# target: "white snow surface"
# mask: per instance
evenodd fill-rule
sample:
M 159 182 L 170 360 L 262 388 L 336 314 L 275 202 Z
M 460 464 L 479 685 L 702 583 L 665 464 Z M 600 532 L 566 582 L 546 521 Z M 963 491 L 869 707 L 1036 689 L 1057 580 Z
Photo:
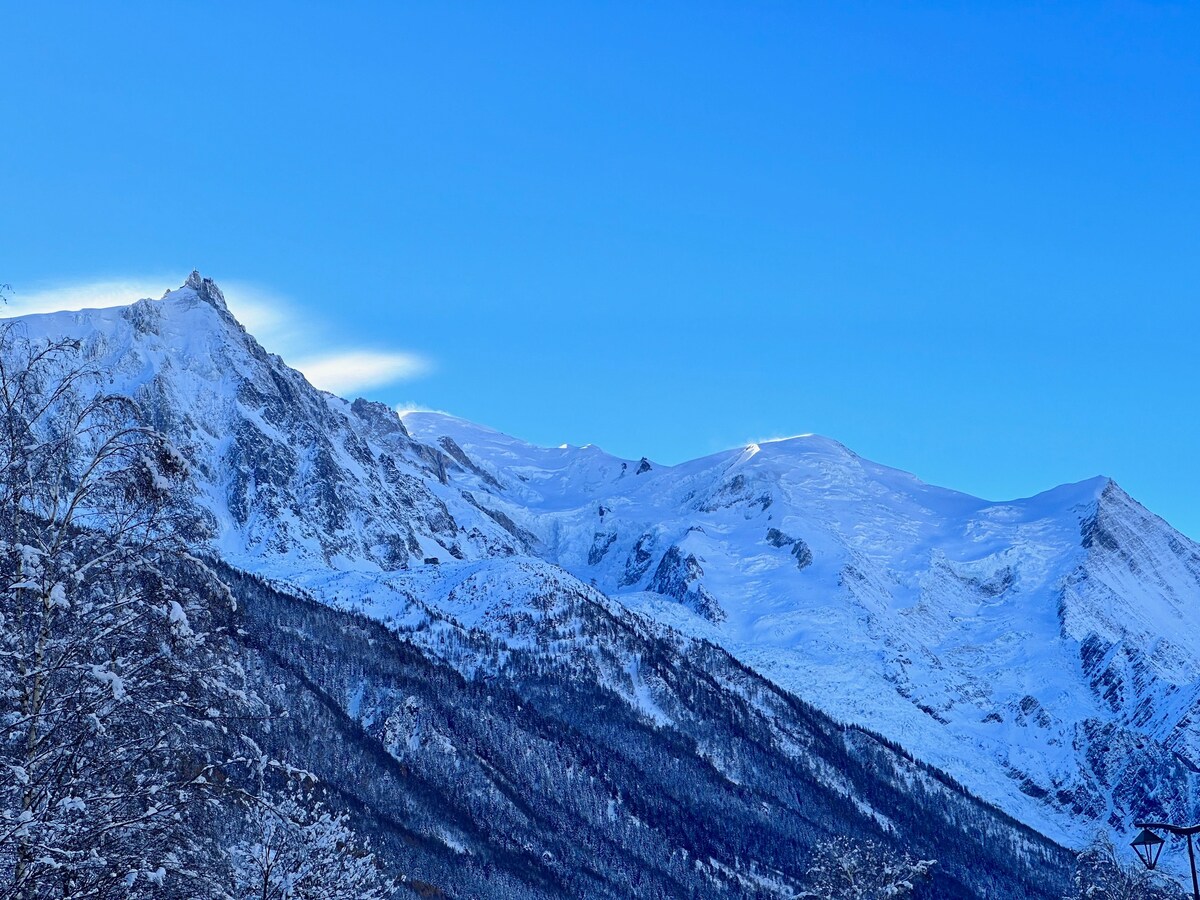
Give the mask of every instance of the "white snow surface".
M 841 720 L 865 725 L 950 773 L 975 793 L 1055 839 L 1078 846 L 1100 825 L 1121 830 L 1139 800 L 1137 763 L 1155 747 L 1200 769 L 1200 736 L 1191 714 L 1200 695 L 1200 629 L 1191 628 L 1200 598 L 1200 548 L 1101 477 L 1023 499 L 996 503 L 922 483 L 913 476 L 863 459 L 836 441 L 814 435 L 755 444 L 674 466 L 619 459 L 593 446 L 542 448 L 446 414 L 413 411 L 398 417 L 381 404 L 351 403 L 318 390 L 257 344 L 230 316 L 214 284 L 194 274 L 182 289 L 126 307 L 24 317 L 21 326 L 31 338 L 76 338 L 114 390 L 133 395 L 191 462 L 210 548 L 235 565 L 306 588 L 323 601 L 359 609 L 400 627 L 422 618 L 422 604 L 465 628 L 483 629 L 509 645 L 529 638 L 521 624 L 557 614 L 549 596 L 584 593 L 694 637 L 713 641 L 756 670 Z M 664 717 L 630 659 L 628 699 L 656 723 Z

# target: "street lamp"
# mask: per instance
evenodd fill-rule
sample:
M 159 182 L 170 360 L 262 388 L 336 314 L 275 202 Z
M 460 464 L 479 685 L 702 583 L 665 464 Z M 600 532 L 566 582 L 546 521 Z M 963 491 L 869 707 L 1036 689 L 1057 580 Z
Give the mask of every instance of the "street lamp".
M 1181 827 L 1166 823 L 1146 822 L 1148 823 L 1134 823 L 1141 831 L 1131 844 L 1146 867 L 1152 871 L 1155 867 L 1165 841 L 1155 831 L 1165 831 L 1172 835 L 1186 837 L 1192 878 L 1194 900 L 1200 900 L 1200 882 L 1197 878 L 1195 854 L 1193 844 L 1193 836 L 1200 833 L 1200 825 Z
M 1138 856 L 1149 870 L 1154 870 L 1165 841 L 1153 832 L 1143 828 L 1131 844 Z

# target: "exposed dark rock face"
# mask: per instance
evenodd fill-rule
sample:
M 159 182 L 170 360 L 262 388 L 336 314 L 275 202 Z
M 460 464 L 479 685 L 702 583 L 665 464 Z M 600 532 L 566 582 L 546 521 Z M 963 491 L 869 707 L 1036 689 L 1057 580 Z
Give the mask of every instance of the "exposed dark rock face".
M 186 281 L 185 286 L 195 291 L 198 298 L 222 312 L 229 313 L 223 294 L 213 279 L 204 277 L 194 269 Z
M 813 554 L 807 544 L 801 539 L 793 538 L 776 528 L 772 527 L 768 529 L 766 539 L 768 544 L 774 547 L 781 548 L 786 546 L 791 548 L 791 552 L 797 561 L 798 568 L 802 570 L 811 564 L 813 560 Z
M 718 488 L 701 500 L 697 508 L 703 512 L 712 512 L 737 506 L 745 507 L 747 519 L 755 514 L 763 512 L 772 505 L 773 499 L 769 490 L 763 486 L 757 486 L 741 472 L 722 482 Z
M 538 545 L 538 540 L 536 536 L 516 524 L 507 514 L 502 511 L 490 508 L 477 500 L 473 493 L 463 490 L 462 495 L 473 506 L 481 511 L 511 534 L 516 541 L 520 542 L 520 550 L 524 553 L 531 553 Z
M 615 531 L 607 532 L 601 532 L 597 531 L 594 536 L 593 541 L 588 553 L 588 565 L 594 566 L 599 564 L 604 558 L 617 539 L 617 534 Z
M 787 535 L 775 527 L 772 527 L 767 530 L 766 539 L 767 543 L 774 547 L 779 548 L 794 544 L 796 539 Z
M 672 598 L 688 606 L 711 622 L 720 622 L 726 617 L 717 599 L 699 582 L 704 573 L 699 562 L 693 554 L 685 555 L 678 546 L 671 546 L 663 556 L 649 584 L 648 589 Z
M 408 432 L 398 414 L 386 404 L 357 397 L 351 404 L 351 410 L 363 424 L 367 436 L 374 440 L 385 440 L 395 437 L 410 439 Z
M 439 441 L 439 445 L 448 455 L 466 469 L 479 477 L 489 486 L 497 490 L 501 489 L 501 485 L 491 474 L 474 463 L 469 457 L 453 439 L 444 435 Z
M 1081 523 L 1081 530 L 1082 546 L 1086 549 L 1101 549 L 1116 552 L 1120 550 L 1120 545 L 1114 536 L 1105 528 L 1100 519 L 1099 514 L 1095 513 Z
M 655 543 L 655 535 L 651 532 L 646 532 L 639 537 L 628 557 L 620 583 L 622 587 L 631 586 L 639 583 L 649 569 L 653 559 L 653 551 Z
M 1011 566 L 1005 566 L 988 578 L 974 583 L 981 594 L 989 599 L 999 597 L 1012 588 L 1015 583 L 1015 574 Z
M 652 467 L 649 461 L 646 457 L 642 457 L 635 473 L 637 475 L 643 474 L 652 470 Z

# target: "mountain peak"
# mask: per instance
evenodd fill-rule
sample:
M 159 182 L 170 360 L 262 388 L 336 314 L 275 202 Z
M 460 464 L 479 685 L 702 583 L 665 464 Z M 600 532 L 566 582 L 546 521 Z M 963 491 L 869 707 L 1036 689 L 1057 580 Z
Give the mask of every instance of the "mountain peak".
M 220 311 L 228 313 L 228 308 L 223 293 L 213 279 L 202 276 L 200 272 L 194 269 L 190 274 L 185 282 L 178 290 L 193 292 L 197 297 Z M 175 292 L 169 290 L 168 295 Z

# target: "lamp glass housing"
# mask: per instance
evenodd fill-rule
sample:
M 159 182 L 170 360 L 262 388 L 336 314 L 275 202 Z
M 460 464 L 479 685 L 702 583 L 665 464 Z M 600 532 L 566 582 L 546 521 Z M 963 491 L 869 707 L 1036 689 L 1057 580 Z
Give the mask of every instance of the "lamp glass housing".
M 1155 869 L 1164 844 L 1164 839 L 1148 829 L 1142 829 L 1131 845 L 1147 869 L 1151 870 Z

